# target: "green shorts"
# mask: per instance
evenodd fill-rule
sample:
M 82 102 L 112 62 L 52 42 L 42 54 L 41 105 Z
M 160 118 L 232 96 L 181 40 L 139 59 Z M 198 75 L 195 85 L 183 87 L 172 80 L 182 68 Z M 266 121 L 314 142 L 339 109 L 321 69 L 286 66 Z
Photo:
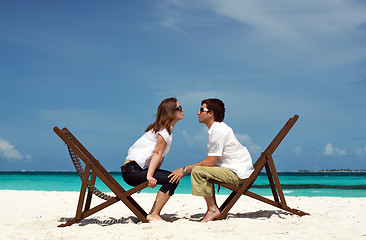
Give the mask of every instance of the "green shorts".
M 217 167 L 197 166 L 192 169 L 191 176 L 191 182 L 192 194 L 198 196 L 203 196 L 205 197 L 214 195 L 214 187 L 213 183 L 207 181 L 211 179 L 219 181 L 224 182 L 238 186 L 242 185 L 246 179 L 241 179 L 232 171 L 226 168 L 221 167 Z

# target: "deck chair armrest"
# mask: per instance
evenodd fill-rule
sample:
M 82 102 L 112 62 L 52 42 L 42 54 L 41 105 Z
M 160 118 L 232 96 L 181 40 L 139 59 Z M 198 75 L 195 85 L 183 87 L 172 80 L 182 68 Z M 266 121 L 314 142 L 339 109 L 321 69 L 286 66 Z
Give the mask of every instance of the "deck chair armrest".
M 148 186 L 148 181 L 145 181 L 145 182 L 127 191 L 122 194 L 126 197 L 127 197 L 135 193 L 140 191 Z

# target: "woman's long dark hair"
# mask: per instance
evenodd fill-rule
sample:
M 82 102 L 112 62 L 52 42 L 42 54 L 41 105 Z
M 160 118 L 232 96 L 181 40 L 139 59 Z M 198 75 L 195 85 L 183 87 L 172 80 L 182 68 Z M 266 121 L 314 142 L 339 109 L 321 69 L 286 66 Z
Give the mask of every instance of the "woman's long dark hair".
M 161 130 L 165 128 L 168 132 L 170 134 L 172 133 L 171 124 L 175 118 L 175 113 L 177 106 L 176 107 L 177 99 L 172 97 L 173 98 L 168 98 L 163 100 L 160 104 L 157 111 L 156 118 L 155 122 L 149 125 L 145 131 L 146 132 L 150 131 L 152 128 L 154 133 L 156 133 Z

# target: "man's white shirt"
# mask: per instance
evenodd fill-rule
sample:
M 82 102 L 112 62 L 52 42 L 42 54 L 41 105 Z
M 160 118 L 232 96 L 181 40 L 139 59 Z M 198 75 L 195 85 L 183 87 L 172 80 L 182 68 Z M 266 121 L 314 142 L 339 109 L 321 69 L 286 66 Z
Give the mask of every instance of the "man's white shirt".
M 235 136 L 232 129 L 229 126 L 222 122 L 214 122 L 210 128 L 208 132 L 207 156 L 218 156 L 215 166 L 223 167 L 231 170 L 236 173 L 239 178 L 242 179 L 248 178 L 253 171 L 252 159 L 249 152 L 246 147 L 242 146 Z

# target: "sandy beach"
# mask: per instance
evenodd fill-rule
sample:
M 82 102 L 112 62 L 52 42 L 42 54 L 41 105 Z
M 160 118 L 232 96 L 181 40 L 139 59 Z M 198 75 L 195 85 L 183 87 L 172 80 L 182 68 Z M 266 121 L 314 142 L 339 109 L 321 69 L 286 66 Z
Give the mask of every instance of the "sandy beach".
M 285 197 L 289 206 L 309 213 L 312 215 L 300 217 L 293 215 L 271 206 L 254 200 L 248 197 L 242 197 L 231 210 L 227 219 L 208 223 L 201 223 L 197 222 L 204 214 L 206 207 L 202 198 L 186 194 L 176 194 L 169 201 L 163 210 L 162 216 L 167 222 L 140 223 L 130 210 L 120 202 L 69 227 L 61 228 L 56 227 L 65 220 L 74 216 L 78 197 L 78 192 L 15 191 L 11 190 L 0 190 L 0 197 L 0 225 L 1 230 L 0 239 L 8 240 L 15 239 L 206 239 L 337 239 L 366 239 L 366 198 L 309 197 Z M 149 211 L 156 194 L 140 193 L 133 196 L 147 212 Z M 218 195 L 218 202 L 221 203 L 226 196 Z M 100 199 L 96 198 L 92 202 L 99 203 Z

